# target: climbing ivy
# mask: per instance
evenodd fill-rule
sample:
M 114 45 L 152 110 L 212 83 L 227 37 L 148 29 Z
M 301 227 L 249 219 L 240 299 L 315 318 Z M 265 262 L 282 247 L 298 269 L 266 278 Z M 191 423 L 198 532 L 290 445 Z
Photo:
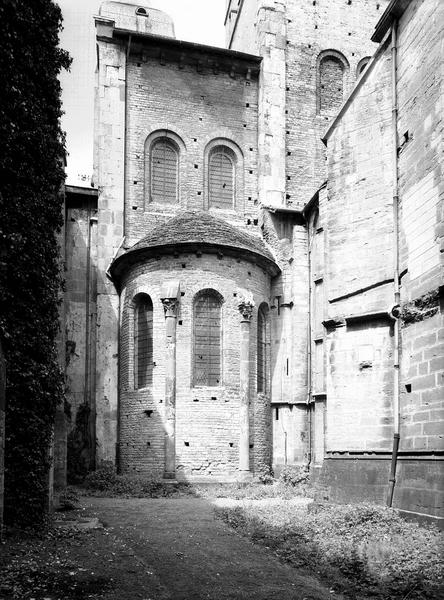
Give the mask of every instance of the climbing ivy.
M 60 192 L 64 179 L 64 138 L 59 123 L 61 112 L 59 72 L 70 65 L 69 55 L 57 46 L 62 21 L 60 8 L 51 0 L 3 0 L 0 4 L 0 21 L 2 25 L 0 40 L 0 66 L 2 92 L 0 98 L 0 333 L 3 343 L 7 368 L 5 466 L 5 520 L 11 524 L 26 525 L 44 519 L 47 500 L 50 460 L 49 451 L 56 406 L 63 398 L 63 378 L 57 362 L 58 304 L 62 284 L 57 237 L 62 224 L 62 197 Z

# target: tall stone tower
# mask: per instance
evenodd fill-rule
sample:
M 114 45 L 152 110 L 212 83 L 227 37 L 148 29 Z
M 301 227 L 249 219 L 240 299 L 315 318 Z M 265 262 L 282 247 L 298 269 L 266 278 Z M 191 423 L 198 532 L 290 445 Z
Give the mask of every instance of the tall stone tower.
M 226 40 L 228 48 L 257 54 L 262 57 L 258 113 L 258 196 L 262 209 L 262 232 L 279 258 L 282 274 L 276 281 L 272 293 L 274 297 L 272 365 L 273 445 L 274 466 L 306 461 L 309 448 L 314 448 L 320 461 L 324 451 L 323 426 L 325 404 L 323 311 L 325 302 L 322 222 L 313 223 L 311 241 L 307 243 L 307 206 L 322 187 L 326 178 L 326 154 L 321 139 L 377 47 L 369 39 L 387 4 L 387 0 L 228 0 L 226 17 Z M 316 443 L 307 439 L 317 431 Z M 316 422 L 316 427 L 309 425 L 309 418 Z

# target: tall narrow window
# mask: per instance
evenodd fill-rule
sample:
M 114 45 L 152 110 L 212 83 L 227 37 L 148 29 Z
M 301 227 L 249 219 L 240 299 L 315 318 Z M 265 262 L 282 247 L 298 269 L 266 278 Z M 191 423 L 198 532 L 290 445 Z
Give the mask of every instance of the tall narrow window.
M 319 100 L 319 112 L 326 114 L 334 114 L 341 105 L 343 101 L 344 87 L 344 65 L 338 57 L 331 55 L 326 55 L 321 60 L 319 66 L 319 88 L 318 92 Z
M 201 386 L 217 386 L 221 385 L 221 309 L 222 299 L 220 295 L 213 290 L 205 290 L 197 295 L 194 304 L 194 348 L 193 359 L 194 385 Z
M 216 146 L 211 152 L 209 158 L 208 188 L 209 194 L 209 206 L 221 209 L 234 209 L 234 200 L 235 160 L 235 156 L 232 150 L 225 146 Z
M 266 304 L 262 304 L 259 308 L 258 312 L 257 331 L 257 393 L 267 393 L 269 389 L 269 372 L 270 334 L 268 307 Z
M 153 374 L 153 305 L 150 297 L 145 294 L 139 294 L 135 299 L 134 322 L 134 362 L 135 388 L 138 389 L 146 387 L 152 384 Z
M 153 143 L 150 148 L 150 200 L 157 203 L 166 204 L 174 203 L 178 201 L 178 171 L 179 157 L 178 150 L 175 143 L 167 138 L 160 138 Z

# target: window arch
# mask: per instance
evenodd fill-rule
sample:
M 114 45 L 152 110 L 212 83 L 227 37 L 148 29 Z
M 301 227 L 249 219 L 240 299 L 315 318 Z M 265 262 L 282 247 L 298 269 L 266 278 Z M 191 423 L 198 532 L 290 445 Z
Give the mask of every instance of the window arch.
M 161 204 L 169 204 L 178 202 L 179 166 L 179 148 L 175 141 L 166 136 L 156 137 L 151 143 L 145 142 L 145 188 L 148 201 Z
M 220 137 L 212 138 L 206 145 L 204 153 L 205 173 L 205 193 L 203 207 L 207 210 L 225 210 L 241 212 L 244 207 L 244 160 L 242 151 L 236 143 L 226 137 Z
M 323 53 L 318 57 L 318 112 L 322 114 L 329 115 L 335 114 L 342 104 L 344 99 L 344 89 L 345 73 L 348 66 L 345 58 L 337 51 L 330 50 Z
M 194 327 L 193 360 L 193 382 L 195 386 L 217 386 L 221 385 L 222 373 L 221 356 L 222 352 L 222 344 L 221 313 L 223 300 L 220 294 L 214 290 L 208 289 L 202 291 L 197 294 L 194 300 Z
M 258 312 L 257 329 L 257 393 L 268 393 L 269 389 L 270 357 L 270 348 L 271 344 L 270 335 L 269 309 L 267 304 L 265 303 L 260 305 Z
M 151 298 L 147 294 L 141 293 L 135 297 L 133 302 L 134 310 L 134 385 L 135 389 L 139 389 L 144 388 L 152 384 L 153 376 L 153 304 Z
M 364 57 L 364 58 L 360 60 L 357 66 L 356 73 L 356 77 L 359 78 L 361 74 L 362 74 L 370 60 L 370 57 Z
M 234 152 L 226 146 L 222 145 L 217 145 L 210 151 L 208 163 L 208 185 L 209 207 L 230 210 L 234 209 L 235 199 L 235 166 L 236 158 Z

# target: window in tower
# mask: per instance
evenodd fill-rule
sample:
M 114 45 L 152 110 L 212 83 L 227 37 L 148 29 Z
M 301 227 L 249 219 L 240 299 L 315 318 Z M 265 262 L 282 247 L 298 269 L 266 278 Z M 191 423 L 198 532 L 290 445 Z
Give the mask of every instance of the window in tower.
M 321 114 L 330 115 L 335 115 L 342 104 L 344 97 L 344 85 L 345 63 L 340 57 L 339 53 L 327 54 L 323 55 L 319 62 L 318 83 L 318 110 Z
M 159 138 L 154 141 L 150 148 L 150 201 L 155 203 L 166 204 L 176 203 L 178 200 L 178 178 L 179 156 L 178 148 L 174 142 L 167 138 Z
M 223 145 L 214 147 L 209 155 L 208 172 L 208 181 L 209 207 L 230 210 L 234 209 L 235 183 L 235 153 L 229 148 Z

